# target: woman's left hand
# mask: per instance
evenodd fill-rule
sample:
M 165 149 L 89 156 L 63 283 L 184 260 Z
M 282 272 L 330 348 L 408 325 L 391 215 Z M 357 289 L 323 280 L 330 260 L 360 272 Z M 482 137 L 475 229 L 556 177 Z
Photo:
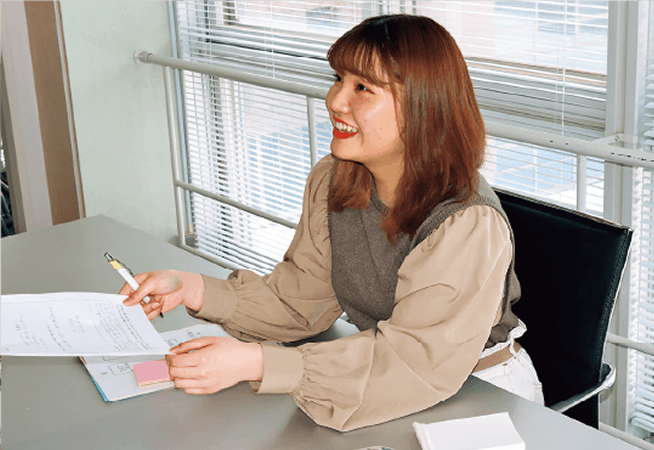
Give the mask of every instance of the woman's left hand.
M 263 351 L 259 343 L 245 343 L 234 338 L 224 337 L 204 337 L 185 342 L 171 349 L 172 355 L 166 356 L 171 377 L 174 381 L 176 387 L 183 389 L 189 394 L 205 394 L 214 393 L 234 385 L 242 381 L 260 381 L 263 374 Z

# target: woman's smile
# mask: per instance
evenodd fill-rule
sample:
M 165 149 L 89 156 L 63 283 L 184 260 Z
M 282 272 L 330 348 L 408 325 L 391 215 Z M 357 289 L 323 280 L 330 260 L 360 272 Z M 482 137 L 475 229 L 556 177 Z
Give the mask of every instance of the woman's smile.
M 346 139 L 351 137 L 355 135 L 358 131 L 357 129 L 338 119 L 339 118 L 334 118 L 334 125 L 333 136 L 338 139 Z

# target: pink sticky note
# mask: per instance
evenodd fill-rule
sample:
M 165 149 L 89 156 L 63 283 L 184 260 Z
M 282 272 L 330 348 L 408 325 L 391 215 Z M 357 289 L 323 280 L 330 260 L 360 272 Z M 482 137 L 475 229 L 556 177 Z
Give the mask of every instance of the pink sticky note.
M 141 387 L 147 385 L 158 383 L 170 380 L 169 369 L 165 360 L 156 360 L 135 364 L 133 368 L 138 386 Z

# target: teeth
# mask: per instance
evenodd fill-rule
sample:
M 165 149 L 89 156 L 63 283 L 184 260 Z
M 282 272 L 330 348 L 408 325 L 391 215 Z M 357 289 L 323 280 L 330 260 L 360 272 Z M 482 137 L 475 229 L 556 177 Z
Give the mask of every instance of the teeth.
M 341 122 L 335 122 L 334 127 L 340 131 L 343 132 L 352 133 L 356 133 L 358 130 L 355 128 Z

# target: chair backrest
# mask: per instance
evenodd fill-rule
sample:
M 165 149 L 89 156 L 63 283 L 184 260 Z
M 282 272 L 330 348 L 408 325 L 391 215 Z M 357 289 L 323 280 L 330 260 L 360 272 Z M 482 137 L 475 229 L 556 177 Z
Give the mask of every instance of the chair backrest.
M 513 229 L 515 240 L 515 270 L 521 285 L 522 295 L 513 310 L 528 327 L 520 342 L 530 354 L 543 386 L 546 405 L 551 405 L 583 391 L 599 381 L 605 340 L 613 307 L 628 255 L 632 232 L 630 228 L 588 215 L 503 191 L 496 191 Z M 566 414 L 591 426 L 598 428 L 599 395 L 569 410 Z

